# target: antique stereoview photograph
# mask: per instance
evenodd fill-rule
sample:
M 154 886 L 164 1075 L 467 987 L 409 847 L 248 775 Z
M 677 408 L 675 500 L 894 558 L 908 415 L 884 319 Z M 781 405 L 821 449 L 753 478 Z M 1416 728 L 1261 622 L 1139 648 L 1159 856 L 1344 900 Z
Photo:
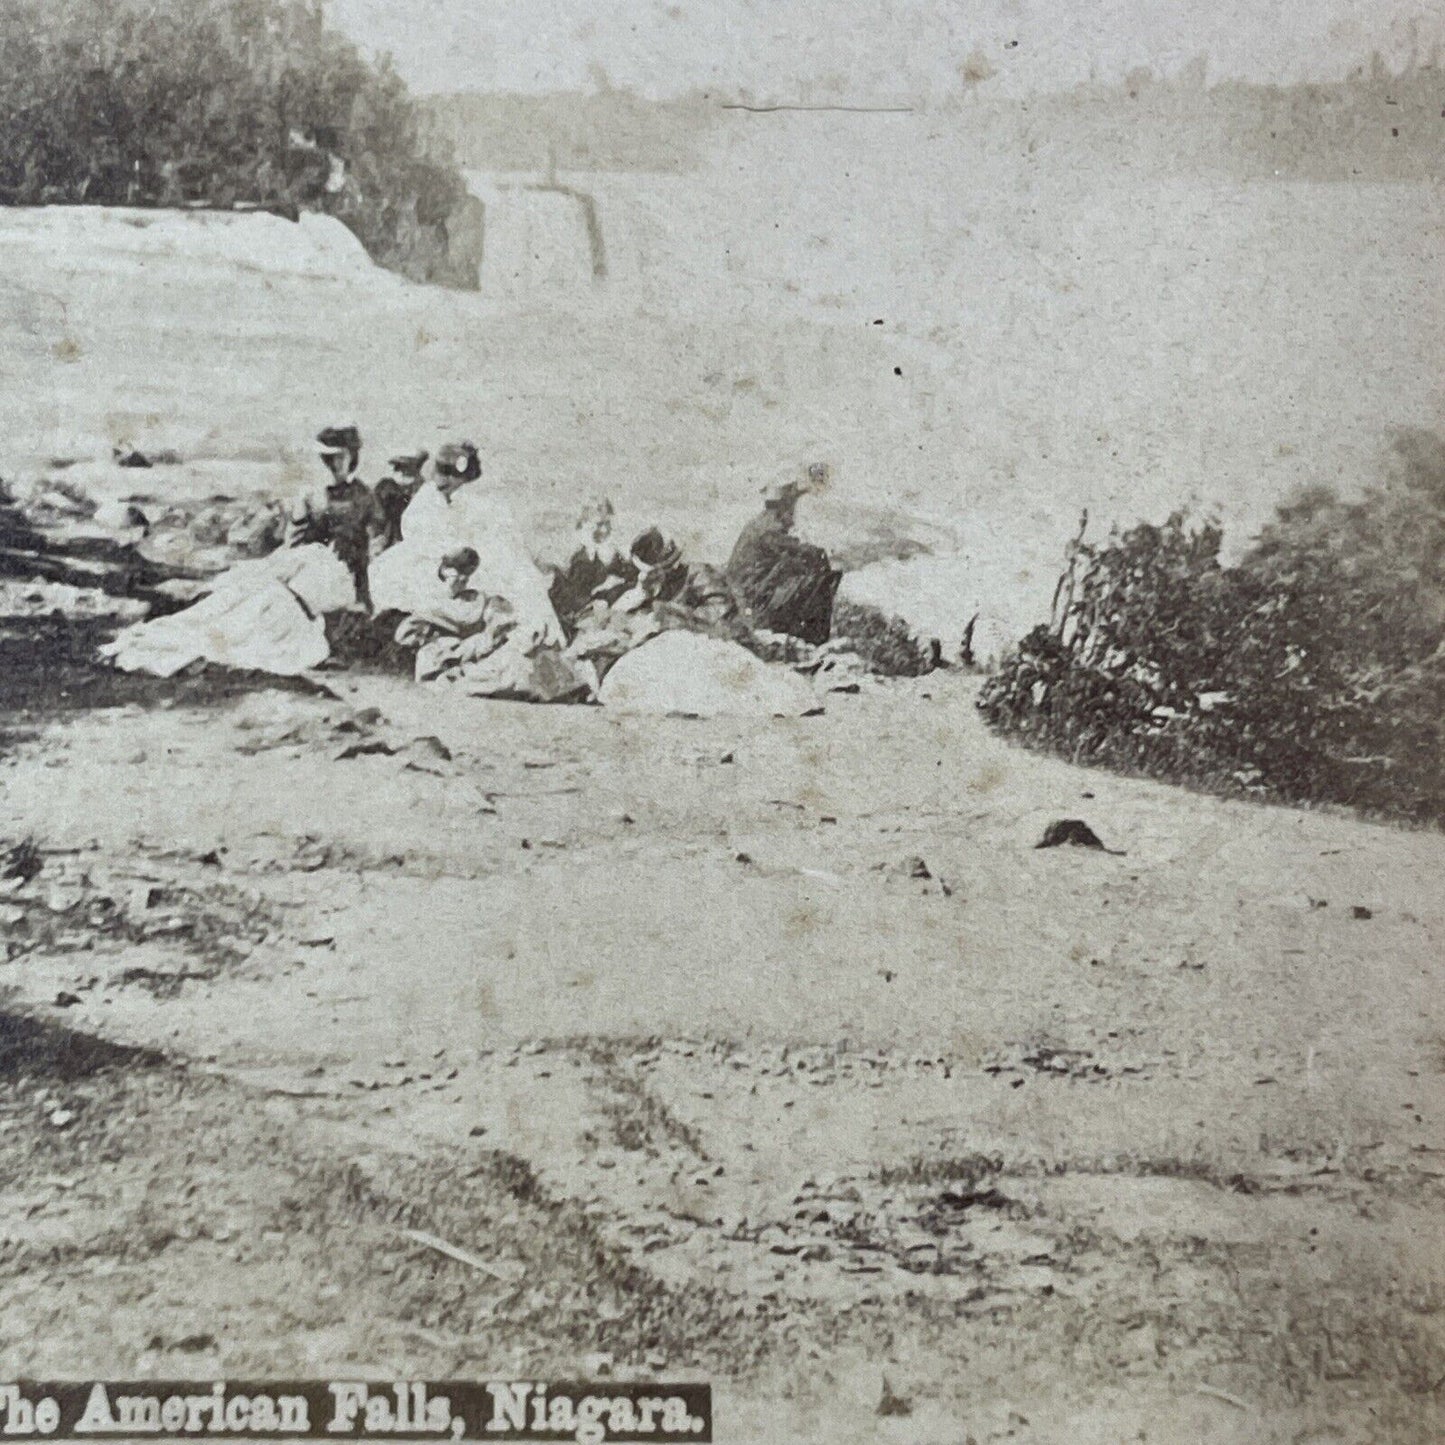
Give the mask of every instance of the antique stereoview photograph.
M 920 1445 L 1435 1445 L 1445 1430 L 1445 10 L 1415 0 L 0 0 L 0 1438 Z

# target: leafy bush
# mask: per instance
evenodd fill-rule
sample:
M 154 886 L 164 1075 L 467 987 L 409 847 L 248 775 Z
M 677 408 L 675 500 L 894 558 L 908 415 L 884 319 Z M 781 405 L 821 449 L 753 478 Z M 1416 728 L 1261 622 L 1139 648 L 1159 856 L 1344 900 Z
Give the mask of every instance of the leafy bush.
M 476 259 L 460 229 L 475 207 L 456 168 L 426 156 L 419 111 L 387 61 L 372 67 L 346 38 L 327 28 L 317 0 L 11 0 L 0 0 L 0 203 L 12 205 L 252 206 L 293 216 L 308 209 L 333 214 L 355 232 L 376 261 L 418 279 L 476 286 Z
M 835 600 L 832 615 L 832 638 L 858 654 L 870 672 L 885 676 L 913 677 L 927 674 L 939 664 L 934 649 L 920 640 L 906 622 L 871 605 L 840 597 Z
M 1049 624 L 1034 628 L 984 688 L 979 706 L 995 728 L 1082 762 L 1096 762 L 1226 790 L 1247 790 L 1283 799 L 1338 802 L 1415 820 L 1445 821 L 1445 442 L 1425 433 L 1409 433 L 1393 449 L 1391 476 L 1353 503 L 1316 489 L 1285 505 L 1236 567 L 1220 565 L 1220 527 L 1175 513 L 1163 526 L 1139 525 L 1095 547 L 1080 539 L 1072 546 Z

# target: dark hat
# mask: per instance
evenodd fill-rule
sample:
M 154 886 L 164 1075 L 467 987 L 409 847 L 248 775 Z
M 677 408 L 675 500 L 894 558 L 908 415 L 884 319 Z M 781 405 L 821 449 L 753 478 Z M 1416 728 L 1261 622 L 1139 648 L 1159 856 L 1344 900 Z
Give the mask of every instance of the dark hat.
M 429 454 L 424 448 L 413 452 L 400 454 L 390 458 L 388 465 L 392 468 L 399 471 L 419 471 L 429 458 Z
M 480 564 L 480 554 L 471 546 L 464 546 L 447 552 L 441 559 L 438 570 L 452 568 L 470 576 Z
M 435 470 L 446 475 L 458 477 L 466 481 L 474 480 L 481 475 L 481 465 L 476 447 L 469 442 L 443 444 L 437 452 L 434 463 Z
M 795 501 L 805 493 L 808 488 L 794 479 L 787 479 L 782 481 L 774 482 L 763 489 L 762 495 L 765 504 L 772 506 L 782 505 Z
M 361 439 L 358 429 L 354 426 L 327 427 L 318 434 L 316 440 L 322 452 L 348 452 L 354 456 L 360 453 Z
M 640 534 L 631 544 L 630 551 L 633 560 L 644 567 L 669 569 L 677 566 L 682 560 L 681 552 L 676 543 L 664 537 L 659 528 L 652 527 Z
M 766 504 L 774 505 L 792 502 L 805 495 L 826 488 L 831 470 L 826 462 L 816 462 L 808 466 L 805 478 L 790 477 L 774 482 L 764 488 L 762 494 Z

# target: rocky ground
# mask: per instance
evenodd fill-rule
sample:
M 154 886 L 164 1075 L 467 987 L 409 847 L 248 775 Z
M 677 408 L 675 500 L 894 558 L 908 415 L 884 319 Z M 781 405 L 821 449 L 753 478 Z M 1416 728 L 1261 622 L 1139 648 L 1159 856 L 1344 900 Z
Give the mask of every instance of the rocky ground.
M 1438 1241 L 1445 1169 L 1442 838 L 1337 816 L 1227 802 L 1069 767 L 1003 746 L 976 720 L 973 680 L 947 673 L 830 696 L 822 716 L 765 722 L 616 717 L 603 710 L 440 700 L 403 679 L 326 670 L 292 687 L 206 673 L 161 683 L 99 673 L 87 659 L 105 621 L 47 614 L 45 596 L 10 598 L 2 650 L 4 1031 L 0 1035 L 1 1373 L 35 1376 L 638 1374 L 714 1381 L 721 1440 L 1420 1442 L 1439 1438 L 1445 1375 L 1445 1262 Z M 1082 816 L 1116 853 L 1034 847 L 1049 820 Z

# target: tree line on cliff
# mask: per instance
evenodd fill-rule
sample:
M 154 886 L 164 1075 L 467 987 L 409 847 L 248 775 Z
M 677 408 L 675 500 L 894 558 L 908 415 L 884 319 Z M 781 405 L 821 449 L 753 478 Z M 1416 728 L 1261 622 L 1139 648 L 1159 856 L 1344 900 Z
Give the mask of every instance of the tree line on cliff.
M 458 170 L 428 139 L 419 109 L 387 59 L 369 62 L 347 38 L 328 26 L 319 0 L 65 0 L 0 0 L 0 204 L 78 204 L 151 207 L 252 207 L 294 216 L 305 209 L 335 216 L 355 233 L 375 261 L 417 279 L 464 286 L 476 285 L 476 207 Z

